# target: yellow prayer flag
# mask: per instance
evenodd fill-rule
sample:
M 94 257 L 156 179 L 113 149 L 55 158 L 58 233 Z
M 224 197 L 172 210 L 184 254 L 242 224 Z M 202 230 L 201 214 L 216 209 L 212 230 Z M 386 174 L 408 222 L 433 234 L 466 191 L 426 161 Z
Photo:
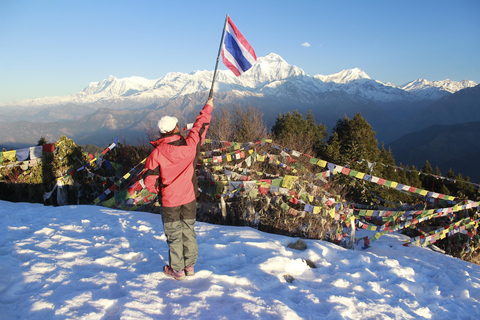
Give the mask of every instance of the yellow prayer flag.
M 331 217 L 334 218 L 335 216 L 335 207 L 333 207 L 328 211 Z
M 229 154 L 227 154 L 226 157 L 227 161 L 232 161 L 231 155 Z
M 355 177 L 361 179 L 363 179 L 365 175 L 366 174 L 362 172 L 358 172 Z
M 327 163 L 326 161 L 320 159 L 317 163 L 318 166 L 322 167 L 326 167 Z
M 298 180 L 298 176 L 285 175 L 282 185 L 282 187 L 289 188 L 287 189 L 292 189 L 293 187 L 294 182 Z
M 3 152 L 3 161 L 12 161 L 12 162 L 16 161 L 16 150 L 10 150 L 12 151 L 7 151 Z
M 390 187 L 392 188 L 396 188 L 398 185 L 398 183 L 393 181 L 392 180 Z
M 313 214 L 319 214 L 321 210 L 321 207 L 319 206 L 314 206 L 313 210 Z

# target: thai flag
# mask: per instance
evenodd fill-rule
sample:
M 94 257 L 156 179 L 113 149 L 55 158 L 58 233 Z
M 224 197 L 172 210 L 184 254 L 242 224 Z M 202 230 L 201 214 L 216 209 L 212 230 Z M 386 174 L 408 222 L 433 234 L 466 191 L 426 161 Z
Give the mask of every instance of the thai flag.
M 249 69 L 250 69 L 257 59 L 255 52 L 253 48 L 233 23 L 229 16 L 227 16 L 227 22 L 225 30 L 224 39 L 222 46 L 222 54 L 223 62 L 237 77 Z

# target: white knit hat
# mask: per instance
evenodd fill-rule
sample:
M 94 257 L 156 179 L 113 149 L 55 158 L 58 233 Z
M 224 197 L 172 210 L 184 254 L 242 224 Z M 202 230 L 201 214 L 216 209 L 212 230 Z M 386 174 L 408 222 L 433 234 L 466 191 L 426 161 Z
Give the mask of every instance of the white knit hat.
M 176 117 L 167 116 L 163 116 L 158 122 L 158 126 L 160 133 L 167 133 L 173 130 L 177 124 L 178 120 Z

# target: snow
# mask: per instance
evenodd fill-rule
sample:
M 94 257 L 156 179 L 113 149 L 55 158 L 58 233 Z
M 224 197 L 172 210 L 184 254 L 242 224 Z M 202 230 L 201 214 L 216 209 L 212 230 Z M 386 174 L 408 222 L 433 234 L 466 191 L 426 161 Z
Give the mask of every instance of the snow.
M 332 82 L 340 84 L 345 84 L 351 82 L 355 80 L 364 79 L 371 79 L 366 73 L 358 68 L 353 68 L 355 69 L 342 70 L 341 72 L 330 75 L 315 75 L 314 77 L 324 82 L 329 83 L 327 82 Z
M 168 260 L 168 250 L 160 215 L 150 213 L 115 210 L 98 206 L 76 206 L 52 207 L 35 204 L 0 201 L 0 319 L 325 319 L 478 319 L 480 315 L 480 267 L 422 247 L 406 247 L 402 245 L 406 237 L 399 234 L 384 235 L 367 249 L 349 250 L 324 241 L 306 240 L 307 248 L 304 252 L 286 247 L 298 239 L 260 232 L 252 228 L 215 225 L 197 222 L 196 229 L 199 247 L 199 257 L 194 276 L 178 282 L 162 274 L 162 268 Z M 306 260 L 313 262 L 317 268 L 308 267 Z
M 82 92 L 82 94 L 87 95 L 98 95 L 102 97 L 116 96 L 120 96 L 130 91 L 134 91 L 139 92 L 147 90 L 155 85 L 158 79 L 154 80 L 150 80 L 142 77 L 135 76 L 118 79 L 111 75 L 107 78 L 100 82 L 93 82 L 88 85 Z
M 448 79 L 440 81 L 430 81 L 423 79 L 418 79 L 401 86 L 400 88 L 406 91 L 410 92 L 423 91 L 434 88 L 450 93 L 454 93 L 463 89 L 471 87 L 474 87 L 478 84 L 469 80 L 463 80 L 459 82 Z

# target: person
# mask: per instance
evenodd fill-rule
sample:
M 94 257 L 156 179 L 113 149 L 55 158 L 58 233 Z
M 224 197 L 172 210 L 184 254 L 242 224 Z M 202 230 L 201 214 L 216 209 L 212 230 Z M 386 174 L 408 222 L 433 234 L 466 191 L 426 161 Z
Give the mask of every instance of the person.
M 209 98 L 185 139 L 178 125 L 178 119 L 170 116 L 164 116 L 158 122 L 158 128 L 161 134 L 159 139 L 150 143 L 155 147 L 146 160 L 144 176 L 144 183 L 149 192 L 160 194 L 162 209 L 162 219 L 169 249 L 169 264 L 164 266 L 163 270 L 166 275 L 177 280 L 182 280 L 187 276 L 194 275 L 194 266 L 197 262 L 198 250 L 195 231 L 196 213 L 196 198 L 198 194 L 198 187 L 195 169 L 199 153 L 199 149 L 205 138 L 211 119 L 211 115 L 213 108 L 213 99 Z

